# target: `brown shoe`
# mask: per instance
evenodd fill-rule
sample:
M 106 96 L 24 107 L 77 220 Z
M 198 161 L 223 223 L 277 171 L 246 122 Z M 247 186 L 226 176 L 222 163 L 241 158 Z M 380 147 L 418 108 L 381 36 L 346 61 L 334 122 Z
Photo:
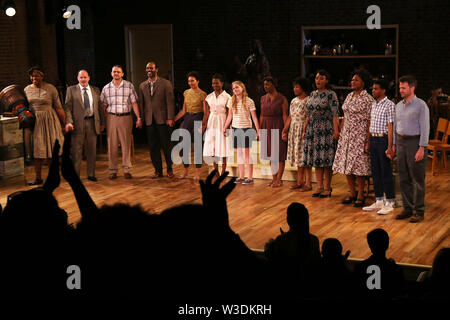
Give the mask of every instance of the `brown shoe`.
M 173 178 L 174 176 L 173 172 L 168 172 L 167 175 L 169 178 Z
M 420 215 L 416 214 L 414 214 L 410 219 L 409 221 L 412 223 L 416 223 L 420 222 L 424 220 L 424 217 Z
M 133 176 L 129 173 L 124 173 L 124 178 L 127 179 L 131 179 L 132 177 Z
M 116 173 L 112 173 L 109 175 L 109 179 L 112 180 L 116 179 L 117 178 L 117 174 Z
M 395 217 L 395 219 L 400 220 L 408 218 L 412 216 L 412 213 L 411 212 L 407 212 L 403 211 Z

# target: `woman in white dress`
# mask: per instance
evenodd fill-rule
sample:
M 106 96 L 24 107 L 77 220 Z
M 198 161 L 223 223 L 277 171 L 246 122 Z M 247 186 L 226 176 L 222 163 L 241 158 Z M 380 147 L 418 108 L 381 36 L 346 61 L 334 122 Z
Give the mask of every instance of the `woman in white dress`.
M 207 96 L 205 100 L 205 109 L 206 113 L 204 115 L 202 129 L 204 132 L 206 128 L 204 139 L 203 156 L 212 158 L 214 169 L 218 170 L 218 163 L 221 158 L 222 162 L 222 169 L 221 174 L 225 173 L 226 165 L 226 158 L 233 155 L 233 148 L 230 138 L 223 135 L 222 130 L 225 124 L 227 118 L 228 108 L 226 107 L 228 100 L 232 98 L 227 92 L 223 90 L 223 76 L 219 74 L 215 74 L 212 78 L 212 88 L 215 90 Z

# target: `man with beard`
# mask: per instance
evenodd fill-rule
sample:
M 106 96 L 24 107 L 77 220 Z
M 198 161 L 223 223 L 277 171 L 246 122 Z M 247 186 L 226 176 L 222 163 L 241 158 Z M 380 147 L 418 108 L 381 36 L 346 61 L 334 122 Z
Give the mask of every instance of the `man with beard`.
M 395 108 L 394 135 L 393 153 L 397 149 L 398 168 L 400 183 L 400 187 L 402 195 L 403 211 L 395 217 L 398 219 L 403 219 L 410 218 L 410 222 L 415 223 L 422 221 L 424 219 L 425 207 L 425 177 L 428 141 L 429 135 L 429 110 L 426 103 L 415 95 L 415 90 L 417 86 L 417 80 L 412 76 L 404 76 L 399 79 L 400 94 L 403 100 L 398 103 Z

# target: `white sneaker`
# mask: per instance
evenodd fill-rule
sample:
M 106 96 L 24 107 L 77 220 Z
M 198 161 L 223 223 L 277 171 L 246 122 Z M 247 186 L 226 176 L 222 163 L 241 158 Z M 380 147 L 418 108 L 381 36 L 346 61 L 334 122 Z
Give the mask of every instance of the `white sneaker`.
M 383 201 L 381 200 L 377 200 L 376 202 L 369 206 L 363 207 L 362 211 L 377 211 L 383 208 Z
M 394 211 L 393 204 L 394 203 L 388 202 L 387 201 L 386 205 L 383 206 L 382 209 L 377 212 L 380 215 L 385 215 L 390 213 Z

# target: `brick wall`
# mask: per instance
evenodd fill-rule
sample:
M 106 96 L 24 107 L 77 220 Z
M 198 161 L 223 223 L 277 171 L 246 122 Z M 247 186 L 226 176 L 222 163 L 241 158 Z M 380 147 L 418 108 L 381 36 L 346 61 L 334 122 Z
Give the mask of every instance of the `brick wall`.
M 0 13 L 0 90 L 9 85 L 14 84 L 18 84 L 23 86 L 29 82 L 26 72 L 28 65 L 28 54 L 26 20 L 25 0 L 19 0 L 14 2 L 16 3 L 16 15 L 13 17 L 7 17 L 3 10 Z
M 45 17 L 47 10 L 45 1 L 25 0 L 16 0 L 16 15 L 13 17 L 7 17 L 3 11 L 0 12 L 0 89 L 12 84 L 18 84 L 24 87 L 30 83 L 27 71 L 30 66 L 38 64 L 41 65 L 45 72 L 45 80 L 51 83 L 55 83 L 59 77 L 58 73 L 56 45 L 56 35 L 54 23 L 47 23 Z

